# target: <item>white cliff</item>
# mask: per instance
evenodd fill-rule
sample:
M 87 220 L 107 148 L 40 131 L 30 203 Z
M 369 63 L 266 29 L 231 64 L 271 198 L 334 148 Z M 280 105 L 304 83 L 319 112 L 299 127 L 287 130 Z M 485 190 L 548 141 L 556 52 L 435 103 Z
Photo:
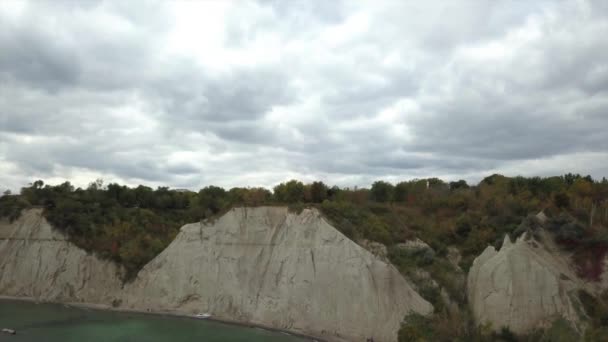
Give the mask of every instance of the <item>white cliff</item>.
M 475 319 L 478 324 L 490 323 L 493 329 L 498 330 L 504 326 L 509 327 L 514 333 L 526 333 L 536 328 L 546 326 L 557 317 L 562 316 L 576 326 L 579 319 L 578 313 L 575 308 L 577 299 L 576 291 L 583 286 L 565 257 L 561 256 L 553 246 L 550 236 L 543 233 L 543 243 L 522 236 L 513 244 L 507 236 L 498 252 L 491 246 L 475 259 L 468 275 L 468 299 Z
M 186 314 L 209 312 L 216 318 L 265 326 L 318 336 L 331 341 L 362 340 L 373 337 L 375 341 L 396 341 L 400 322 L 409 311 L 424 314 L 432 312 L 432 306 L 418 295 L 396 269 L 348 239 L 325 221 L 317 211 L 306 209 L 301 214 L 290 213 L 286 208 L 274 207 L 234 208 L 214 222 L 189 224 L 183 227 L 174 241 L 160 254 L 141 270 L 136 279 L 122 288 L 117 267 L 84 252 L 68 242 L 64 236 L 52 230 L 38 209 L 26 211 L 19 220 L 10 224 L 4 220 L 0 225 L 0 295 L 31 297 L 54 301 L 75 301 L 106 304 L 122 302 L 121 308 L 148 311 L 167 311 Z
M 285 207 L 261 207 L 257 208 L 235 208 L 213 223 L 185 225 L 170 246 L 146 266 L 128 288 L 125 303 L 126 307 L 177 311 L 186 313 L 209 312 L 217 317 L 266 325 L 282 329 L 306 333 L 331 339 L 362 340 L 371 337 L 376 341 L 395 341 L 400 323 L 405 315 L 410 311 L 427 314 L 432 311 L 431 305 L 419 296 L 394 267 L 380 260 L 347 238 L 326 222 L 316 210 L 305 209 L 301 214 L 289 213 Z
M 120 294 L 121 285 L 119 268 L 113 263 L 102 261 L 70 243 L 62 233 L 54 231 L 42 215 L 42 209 L 32 209 L 23 212 L 20 218 L 11 223 L 4 219 L 0 220 L 0 295 L 26 297 L 47 301 L 62 301 L 110 304 L 114 298 Z

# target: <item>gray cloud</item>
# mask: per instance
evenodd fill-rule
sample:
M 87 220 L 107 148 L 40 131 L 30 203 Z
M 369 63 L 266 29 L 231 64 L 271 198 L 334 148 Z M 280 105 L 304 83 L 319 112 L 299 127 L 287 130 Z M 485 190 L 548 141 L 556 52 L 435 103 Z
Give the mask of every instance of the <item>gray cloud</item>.
M 342 185 L 367 185 L 376 178 L 397 179 L 431 176 L 474 180 L 493 172 L 540 174 L 575 171 L 604 177 L 608 168 L 596 160 L 607 156 L 608 98 L 608 9 L 603 1 L 514 3 L 497 4 L 477 2 L 463 4 L 378 2 L 299 2 L 263 1 L 234 4 L 192 3 L 180 11 L 179 4 L 159 2 L 90 2 L 74 3 L 28 3 L 0 6 L 0 125 L 0 173 L 9 174 L 0 183 L 16 189 L 35 178 L 55 180 L 70 179 L 82 186 L 96 176 L 112 181 L 197 188 L 212 183 L 227 186 L 269 186 L 290 178 L 317 179 Z M 564 160 L 578 160 L 574 166 Z
M 189 67 L 156 81 L 152 86 L 142 89 L 143 96 L 158 100 L 157 104 L 162 113 L 168 116 L 168 120 L 175 118 L 192 128 L 192 126 L 203 128 L 207 123 L 226 122 L 238 120 L 255 120 L 265 115 L 273 106 L 287 104 L 292 98 L 289 82 L 286 74 L 271 70 L 238 70 L 219 79 L 214 79 L 197 69 Z

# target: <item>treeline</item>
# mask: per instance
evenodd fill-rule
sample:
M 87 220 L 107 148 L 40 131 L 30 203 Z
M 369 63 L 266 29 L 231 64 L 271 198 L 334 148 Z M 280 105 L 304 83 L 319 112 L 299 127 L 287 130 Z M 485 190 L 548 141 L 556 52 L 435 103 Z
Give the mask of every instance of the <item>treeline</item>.
M 104 185 L 101 180 L 93 182 L 86 188 L 76 188 L 68 182 L 53 186 L 38 180 L 22 189 L 19 195 L 0 197 L 0 215 L 14 220 L 23 208 L 31 206 L 43 206 L 48 220 L 57 228 L 65 232 L 76 245 L 124 265 L 130 278 L 170 243 L 182 225 L 212 217 L 234 206 L 288 205 L 295 209 L 305 206 L 316 206 L 341 231 L 354 240 L 368 239 L 391 246 L 417 236 L 431 245 L 440 255 L 446 253 L 447 246 L 456 245 L 463 252 L 462 266 L 466 269 L 473 259 L 489 244 L 499 244 L 505 234 L 517 234 L 527 229 L 520 224 L 528 215 L 544 210 L 551 217 L 559 217 L 563 222 L 557 227 L 567 226 L 564 242 L 574 249 L 580 241 L 603 241 L 608 221 L 608 180 L 597 181 L 588 176 L 568 174 L 563 176 L 543 178 L 508 177 L 492 175 L 473 187 L 464 181 L 446 182 L 436 178 L 411 180 L 393 184 L 383 181 L 374 182 L 370 188 L 342 188 L 318 182 L 307 184 L 294 180 L 279 184 L 271 190 L 263 188 L 233 188 L 228 190 L 215 186 L 208 186 L 196 192 L 159 187 L 155 189 L 141 185 L 133 188 L 114 183 Z

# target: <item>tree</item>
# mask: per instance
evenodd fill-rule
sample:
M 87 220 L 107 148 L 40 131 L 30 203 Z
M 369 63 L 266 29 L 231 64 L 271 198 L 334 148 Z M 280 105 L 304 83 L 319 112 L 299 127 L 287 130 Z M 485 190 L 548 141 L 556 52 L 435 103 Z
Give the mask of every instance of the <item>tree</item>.
M 444 189 L 445 189 L 448 187 L 449 187 L 444 181 L 438 178 L 428 178 L 427 181 L 429 188 Z
M 64 194 L 72 192 L 75 190 L 73 185 L 68 181 L 64 182 L 59 185 L 54 187 L 55 190 L 60 193 Z
M 372 184 L 371 191 L 372 199 L 376 201 L 381 203 L 388 202 L 392 200 L 393 189 L 393 185 L 387 182 L 383 181 L 377 181 Z
M 454 181 L 449 183 L 449 186 L 451 190 L 461 189 L 465 189 L 469 188 L 469 186 L 465 180 L 457 180 L 459 181 Z
M 249 190 L 250 189 L 239 187 L 232 187 L 227 193 L 227 200 L 228 202 L 234 204 L 242 204 L 251 205 L 247 203 L 246 204 L 247 200 L 245 198 Z
M 568 173 L 563 176 L 565 183 L 569 186 L 573 184 L 576 180 L 581 178 L 581 176 L 580 174 L 576 174 Z
M 111 183 L 107 185 L 107 196 L 111 198 L 118 201 L 120 197 L 123 190 L 122 186 L 116 183 Z
M 43 187 L 44 183 L 42 180 L 38 180 L 34 182 L 33 181 L 32 187 L 35 189 L 41 189 Z
M 154 195 L 154 191 L 149 187 L 141 185 L 138 186 L 138 187 L 134 189 L 136 201 L 137 205 L 142 208 L 151 208 L 153 205 Z
M 4 196 L 8 196 L 11 195 L 11 191 L 12 190 L 8 189 L 4 191 L 3 194 Z
M 394 187 L 393 196 L 393 200 L 396 202 L 403 202 L 407 201 L 408 192 L 409 184 L 406 182 L 400 182 Z
M 311 201 L 314 203 L 322 203 L 328 196 L 328 188 L 324 183 L 320 181 L 316 181 L 311 184 L 310 187 Z
M 486 177 L 480 182 L 489 185 L 493 185 L 497 183 L 504 182 L 506 179 L 506 177 L 502 175 L 498 174 L 493 174 L 493 175 Z
M 269 202 L 272 196 L 271 192 L 264 188 L 251 188 L 246 190 L 243 195 L 243 199 L 245 204 L 249 206 L 257 206 L 265 204 Z
M 207 186 L 199 191 L 198 195 L 200 205 L 204 207 L 209 209 L 212 213 L 216 213 L 220 211 L 226 204 L 227 194 L 223 188 L 215 186 Z
M 274 187 L 274 196 L 276 201 L 286 203 L 293 203 L 302 202 L 304 199 L 304 184 L 296 180 L 291 180 L 286 183 L 282 183 Z
M 338 199 L 339 195 L 339 194 L 342 190 L 337 186 L 335 185 L 328 189 L 327 194 L 329 200 L 333 201 Z
M 561 208 L 569 208 L 570 204 L 570 198 L 567 193 L 563 192 L 561 192 L 554 195 L 554 199 L 553 200 L 556 207 Z
M 88 187 L 88 190 L 102 190 L 103 188 L 103 181 L 100 177 L 93 182 L 90 183 Z

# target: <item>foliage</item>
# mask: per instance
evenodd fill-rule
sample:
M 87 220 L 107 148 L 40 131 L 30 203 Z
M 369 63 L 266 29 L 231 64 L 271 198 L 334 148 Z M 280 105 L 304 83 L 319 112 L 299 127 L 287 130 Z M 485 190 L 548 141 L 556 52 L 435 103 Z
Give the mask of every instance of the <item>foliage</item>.
M 77 245 L 124 265 L 132 276 L 148 261 L 169 244 L 183 224 L 209 218 L 222 212 L 233 206 L 288 205 L 293 208 L 315 206 L 342 232 L 352 240 L 366 239 L 390 246 L 418 237 L 430 245 L 436 254 L 425 267 L 430 272 L 440 267 L 449 245 L 457 245 L 462 255 L 460 266 L 466 271 L 474 258 L 489 245 L 499 246 L 505 235 L 516 236 L 526 231 L 534 232 L 536 225 L 528 216 L 543 210 L 554 218 L 547 224 L 565 246 L 577 251 L 608 245 L 608 182 L 595 182 L 592 177 L 569 174 L 559 177 L 507 177 L 500 175 L 489 176 L 476 185 L 470 185 L 462 180 L 448 183 L 436 178 L 402 181 L 394 185 L 384 181 L 377 181 L 369 188 L 341 188 L 318 182 L 307 184 L 294 180 L 279 184 L 272 191 L 262 188 L 233 188 L 228 190 L 215 186 L 208 186 L 197 192 L 172 190 L 165 187 L 154 189 L 141 185 L 133 188 L 113 183 L 106 186 L 101 180 L 93 181 L 87 189 L 75 188 L 68 182 L 52 186 L 38 180 L 23 189 L 20 194 L 0 197 L 0 216 L 14 219 L 28 206 L 43 206 L 47 217 L 54 226 L 68 234 Z M 596 274 L 598 264 L 587 264 L 588 259 L 583 252 L 577 254 L 586 273 Z
M 566 213 L 562 213 L 550 219 L 547 224 L 547 229 L 553 233 L 557 242 L 563 247 L 573 251 L 572 259 L 574 260 L 579 276 L 592 281 L 599 281 L 601 277 L 604 267 L 604 258 L 608 251 L 608 234 L 605 230 L 601 231 L 595 230 L 585 226 L 574 217 Z
M 580 336 L 568 321 L 561 317 L 559 317 L 553 321 L 550 327 L 543 332 L 539 340 L 541 342 L 565 342 L 576 341 L 580 339 Z
M 18 196 L 5 195 L 5 196 L 0 197 L 0 218 L 4 217 L 8 218 L 10 222 L 14 221 L 19 217 L 22 210 L 30 206 L 30 204 L 24 197 Z
M 465 310 L 450 314 L 446 313 L 424 316 L 417 314 L 410 314 L 405 317 L 398 334 L 398 342 L 415 341 L 426 342 L 436 341 L 489 342 L 562 342 L 579 341 L 581 337 L 568 321 L 560 317 L 556 318 L 547 329 L 538 329 L 528 334 L 516 335 L 508 327 L 503 327 L 495 331 L 492 326 L 488 324 L 476 326 L 469 311 Z M 605 327 L 588 328 L 584 340 L 589 342 L 604 341 L 606 329 Z
M 583 341 L 588 342 L 602 342 L 606 341 L 606 336 L 608 336 L 608 326 L 591 326 L 586 329 L 584 334 Z
M 578 295 L 579 295 L 579 299 L 584 309 L 586 314 L 589 318 L 591 322 L 592 326 L 599 327 L 608 327 L 608 291 L 598 298 L 593 296 L 584 290 L 579 290 Z
M 428 317 L 418 314 L 414 313 L 407 316 L 406 317 L 402 326 L 398 333 L 398 341 L 402 342 L 417 341 L 431 341 L 435 340 L 435 331 L 432 320 Z
M 504 327 L 497 332 L 493 331 L 491 326 L 487 325 L 476 326 L 469 311 L 463 310 L 459 312 L 437 314 L 430 316 L 424 316 L 417 314 L 410 314 L 405 317 L 398 334 L 398 341 L 401 342 L 453 342 L 493 342 L 500 341 L 504 342 L 527 341 L 527 337 L 519 338 L 512 333 L 508 328 Z
M 373 200 L 381 203 L 388 202 L 392 200 L 393 190 L 394 189 L 393 185 L 387 182 L 383 181 L 377 181 L 372 184 L 370 192 Z
M 585 234 L 583 225 L 578 222 L 575 218 L 570 215 L 566 213 L 561 213 L 560 215 L 552 218 L 548 221 L 547 227 L 554 235 L 557 241 L 565 245 L 569 245 L 574 246 L 578 245 L 581 241 Z
M 21 190 L 21 196 L 5 196 L 0 198 L 0 215 L 13 219 L 17 218 L 21 210 L 31 205 L 41 206 L 45 208 L 44 214 L 54 227 L 67 234 L 72 242 L 84 249 L 95 253 L 102 258 L 109 259 L 125 267 L 127 280 L 132 279 L 143 266 L 161 252 L 174 238 L 182 225 L 211 217 L 220 213 L 235 205 L 260 205 L 270 203 L 273 194 L 266 189 L 256 188 L 251 189 L 235 188 L 228 191 L 216 186 L 209 186 L 202 189 L 197 193 L 189 191 L 177 191 L 164 187 L 153 189 L 142 185 L 133 188 L 113 183 L 104 187 L 102 180 L 95 180 L 87 189 L 75 188 L 68 182 L 55 186 L 46 185 L 40 180 Z
M 336 228 L 353 240 L 366 239 L 383 243 L 384 244 L 389 244 L 394 240 L 399 238 L 393 235 L 399 234 L 400 228 L 389 225 L 387 221 L 374 213 L 374 210 L 383 210 L 385 207 L 365 206 L 359 206 L 351 204 L 347 202 L 335 202 L 325 201 L 319 207 L 320 209 L 331 222 L 335 224 Z
M 317 181 L 315 182 L 314 182 L 304 190 L 309 190 L 304 193 L 310 193 L 308 202 L 317 203 L 322 203 L 324 200 L 328 198 L 328 188 L 323 182 Z
M 282 183 L 274 187 L 274 194 L 275 198 L 278 202 L 290 204 L 293 203 L 304 202 L 304 184 L 296 180 L 291 180 L 286 183 Z

